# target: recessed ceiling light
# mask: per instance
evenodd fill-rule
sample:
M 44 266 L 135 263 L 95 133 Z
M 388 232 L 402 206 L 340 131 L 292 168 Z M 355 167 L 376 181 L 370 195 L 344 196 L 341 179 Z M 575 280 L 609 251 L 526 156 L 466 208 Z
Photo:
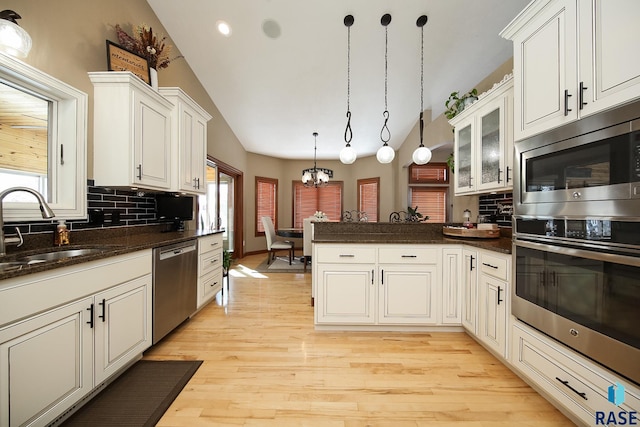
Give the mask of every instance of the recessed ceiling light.
M 262 28 L 265 35 L 270 38 L 274 39 L 278 38 L 281 34 L 281 28 L 277 21 L 270 19 L 266 19 L 263 23 Z
M 219 32 L 223 35 L 227 37 L 231 35 L 232 31 L 230 26 L 226 21 L 220 20 L 216 22 L 216 27 L 218 31 Z

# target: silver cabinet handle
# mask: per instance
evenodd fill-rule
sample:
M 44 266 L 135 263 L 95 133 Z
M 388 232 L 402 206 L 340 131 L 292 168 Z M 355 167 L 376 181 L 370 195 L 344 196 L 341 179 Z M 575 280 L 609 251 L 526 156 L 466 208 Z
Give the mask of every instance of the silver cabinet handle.
M 351 254 L 340 254 L 339 257 L 344 258 L 352 258 L 356 256 L 352 254 Z

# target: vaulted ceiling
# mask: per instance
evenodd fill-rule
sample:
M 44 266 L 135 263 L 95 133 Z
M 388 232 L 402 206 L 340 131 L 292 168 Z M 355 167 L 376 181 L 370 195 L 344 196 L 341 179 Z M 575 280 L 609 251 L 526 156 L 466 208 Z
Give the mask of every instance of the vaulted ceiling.
M 385 107 L 385 49 L 387 53 L 387 108 L 389 112 L 388 126 L 391 136 L 389 145 L 398 149 L 416 123 L 420 110 L 421 31 L 415 21 L 422 15 L 428 15 L 428 21 L 424 28 L 424 110 L 431 109 L 434 117 L 444 112 L 444 104 L 451 92 L 469 90 L 513 55 L 511 43 L 497 35 L 526 5 L 529 0 L 184 0 L 147 0 L 224 118 L 247 151 L 281 158 L 308 159 L 313 157 L 314 131 L 319 132 L 317 155 L 319 159 L 337 159 L 344 142 L 347 105 L 348 28 L 343 24 L 345 15 L 353 15 L 354 23 L 350 28 L 350 106 L 353 137 L 351 143 L 360 157 L 374 154 L 382 144 L 380 135 Z M 232 34 L 226 38 L 215 29 L 218 20 L 224 20 L 231 26 Z M 381 23 L 381 17 L 388 13 L 393 18 L 386 28 Z

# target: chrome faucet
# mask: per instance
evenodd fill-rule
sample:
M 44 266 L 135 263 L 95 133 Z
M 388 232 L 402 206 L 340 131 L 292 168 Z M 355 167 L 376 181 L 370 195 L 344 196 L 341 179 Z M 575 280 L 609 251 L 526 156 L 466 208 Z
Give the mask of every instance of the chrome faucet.
M 23 241 L 22 236 L 18 228 L 16 226 L 17 237 L 14 236 L 5 238 L 4 229 L 4 225 L 2 203 L 5 197 L 12 192 L 21 191 L 27 192 L 33 194 L 37 199 L 39 203 L 39 207 L 43 218 L 47 219 L 55 217 L 55 214 L 47 204 L 43 196 L 37 191 L 27 187 L 13 187 L 0 192 L 0 256 L 6 255 L 6 243 L 18 243 L 19 247 Z

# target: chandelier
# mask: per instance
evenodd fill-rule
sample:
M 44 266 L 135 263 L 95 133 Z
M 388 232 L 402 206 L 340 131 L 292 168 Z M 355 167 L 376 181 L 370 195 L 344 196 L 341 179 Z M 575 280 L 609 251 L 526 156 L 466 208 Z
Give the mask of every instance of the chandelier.
M 323 168 L 317 168 L 316 162 L 317 140 L 318 132 L 313 132 L 314 140 L 314 163 L 313 168 L 304 169 L 302 172 L 302 182 L 305 187 L 320 187 L 325 186 L 329 183 L 329 179 L 333 177 L 333 171 L 329 169 Z

